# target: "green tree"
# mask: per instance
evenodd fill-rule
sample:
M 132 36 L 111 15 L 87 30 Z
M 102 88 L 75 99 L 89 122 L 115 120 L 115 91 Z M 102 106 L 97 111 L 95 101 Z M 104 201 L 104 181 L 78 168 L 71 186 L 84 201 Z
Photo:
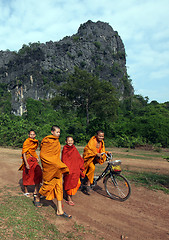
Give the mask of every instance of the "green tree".
M 63 109 L 70 108 L 74 110 L 83 117 L 85 116 L 87 120 L 87 126 L 92 118 L 92 117 L 96 117 L 100 119 L 107 118 L 112 118 L 115 116 L 118 104 L 118 101 L 116 97 L 116 93 L 115 89 L 112 84 L 106 81 L 101 81 L 96 77 L 84 70 L 80 70 L 79 68 L 75 68 L 75 72 L 71 75 L 70 75 L 68 80 L 61 86 L 59 92 L 60 94 L 53 99 L 52 103 L 55 108 L 61 107 Z
M 163 147 L 167 147 L 169 144 L 169 127 L 168 129 L 169 123 L 169 112 L 167 108 L 165 102 L 164 104 L 160 104 L 155 101 L 155 102 L 148 104 L 146 102 L 142 97 L 137 97 L 136 100 L 135 105 L 131 111 L 127 114 L 122 115 L 118 117 L 118 121 L 116 121 L 115 126 L 115 137 L 124 136 L 137 139 L 141 140 L 145 143 L 154 144 L 162 144 Z

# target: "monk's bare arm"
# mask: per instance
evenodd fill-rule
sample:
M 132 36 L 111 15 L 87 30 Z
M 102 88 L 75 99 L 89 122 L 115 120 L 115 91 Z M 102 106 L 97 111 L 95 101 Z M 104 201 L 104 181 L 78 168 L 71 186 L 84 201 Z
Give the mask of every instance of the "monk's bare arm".
M 26 153 L 23 153 L 23 160 L 27 169 L 30 169 L 30 167 L 27 161 L 26 157 Z

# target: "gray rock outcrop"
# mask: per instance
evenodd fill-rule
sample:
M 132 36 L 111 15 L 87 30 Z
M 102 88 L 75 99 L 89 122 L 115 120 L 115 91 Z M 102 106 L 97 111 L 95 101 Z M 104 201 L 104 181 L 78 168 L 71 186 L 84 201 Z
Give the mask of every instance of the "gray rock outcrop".
M 100 79 L 104 79 L 112 83 L 119 93 L 119 98 L 123 99 L 125 95 L 133 95 L 133 86 L 127 81 L 126 56 L 124 45 L 117 31 L 114 31 L 109 24 L 99 21 L 95 23 L 90 20 L 80 26 L 77 33 L 69 37 L 65 37 L 61 40 L 56 42 L 50 41 L 45 43 L 30 43 L 28 46 L 24 45 L 18 52 L 4 51 L 0 51 L 0 83 L 5 83 L 8 87 L 8 91 L 10 91 L 12 96 L 12 105 L 13 113 L 17 115 L 22 115 L 25 110 L 25 102 L 26 98 L 30 97 L 34 99 L 50 99 L 57 94 L 55 87 L 65 81 L 68 74 L 73 73 L 75 66 L 97 75 Z

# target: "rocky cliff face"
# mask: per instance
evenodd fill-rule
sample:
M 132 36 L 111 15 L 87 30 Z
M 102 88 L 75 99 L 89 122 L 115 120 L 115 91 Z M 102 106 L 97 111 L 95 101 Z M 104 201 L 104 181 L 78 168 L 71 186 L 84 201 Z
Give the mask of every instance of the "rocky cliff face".
M 98 21 L 96 23 L 89 21 L 80 26 L 77 33 L 69 37 L 66 37 L 57 42 L 50 41 L 45 44 L 37 43 L 28 44 L 30 46 L 24 45 L 18 52 L 0 51 L 0 83 L 5 83 L 8 87 L 8 91 L 10 91 L 12 96 L 12 104 L 13 112 L 17 115 L 22 115 L 25 110 L 25 101 L 28 96 L 34 99 L 51 99 L 56 93 L 55 86 L 65 81 L 66 76 L 74 71 L 75 66 L 88 71 L 96 75 L 100 78 L 112 82 L 113 86 L 119 91 L 119 98 L 123 98 L 126 93 L 126 83 L 128 91 L 127 94 L 129 95 L 133 94 L 133 87 L 127 82 L 127 73 L 126 66 L 125 49 L 122 41 L 117 32 L 113 30 L 110 24 Z

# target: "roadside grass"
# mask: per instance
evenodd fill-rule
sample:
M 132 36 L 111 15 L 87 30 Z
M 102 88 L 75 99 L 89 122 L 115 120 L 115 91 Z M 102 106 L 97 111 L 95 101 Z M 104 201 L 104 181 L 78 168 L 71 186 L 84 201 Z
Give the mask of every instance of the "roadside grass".
M 123 167 L 121 174 L 125 176 L 131 183 L 133 183 L 137 185 L 141 185 L 145 187 L 147 187 L 152 190 L 162 190 L 164 193 L 169 194 L 169 175 L 143 171 L 142 172 L 136 171 L 132 171 L 125 167 L 124 169 Z M 96 168 L 95 173 L 96 175 L 100 175 L 106 167 L 105 164 L 103 165 L 96 164 Z
M 5 186 L 0 189 L 0 240 L 17 240 L 21 239 L 28 240 L 64 240 L 69 239 L 76 240 L 80 240 L 84 239 L 84 234 L 90 236 L 95 234 L 95 231 L 91 232 L 85 229 L 85 227 L 74 222 L 71 230 L 65 233 L 60 233 L 55 224 L 49 222 L 48 217 L 53 221 L 52 219 L 55 219 L 56 216 L 53 208 L 49 206 L 44 208 L 35 208 L 33 204 L 33 199 L 25 197 L 16 186 L 15 188 Z
M 126 154 L 113 154 L 113 157 L 114 159 L 117 158 L 115 159 L 120 158 L 124 158 L 137 159 L 147 160 L 148 159 L 143 156 L 132 155 Z
M 139 184 L 149 188 L 149 189 L 156 190 L 161 190 L 166 193 L 169 194 L 169 175 L 143 171 L 141 172 L 136 171 L 132 171 L 126 168 L 125 168 L 123 169 L 122 170 L 122 174 L 126 176 L 128 180 L 136 184 Z M 144 152 L 141 150 L 131 150 L 132 154 L 137 154 L 135 155 L 129 155 L 128 151 L 126 154 L 115 153 L 114 156 L 115 159 L 122 157 L 120 158 L 138 159 L 148 160 L 150 161 L 156 159 L 158 161 L 162 160 L 168 157 L 164 156 L 168 153 L 163 152 L 163 154 L 152 151 L 150 153 Z
M 156 190 L 162 190 L 164 193 L 169 194 L 169 175 L 160 174 L 149 172 L 138 172 L 134 171 L 124 170 L 123 172 L 124 176 L 126 176 L 129 181 L 135 183 L 135 184 L 139 184 L 148 187 L 149 189 Z
M 113 157 L 121 156 L 127 158 L 131 158 L 129 157 L 134 158 L 143 159 L 147 160 L 149 158 L 162 158 L 162 155 L 160 154 L 156 155 L 158 154 L 153 154 L 139 153 L 131 153 L 136 155 L 131 155 L 128 153 L 124 154 L 123 152 L 123 154 L 117 153 L 119 154 L 114 153 L 116 154 L 113 154 Z
M 56 240 L 61 239 L 60 234 L 56 227 L 48 222 L 46 220 L 39 212 L 39 209 L 35 208 L 32 203 L 30 199 L 23 196 L 15 195 L 14 197 L 8 187 L 1 190 L 1 198 L 0 205 L 1 203 L 0 212 L 0 240 L 13 239 L 23 239 L 27 240 L 27 239 L 31 240 L 35 239 L 42 240 L 40 239 L 51 240 Z
M 156 158 L 160 158 L 163 156 L 161 154 L 157 153 L 147 154 L 149 153 L 137 153 L 137 155 L 139 155 L 147 157 L 149 157 L 153 158 L 151 157 Z
M 163 153 L 163 156 L 161 153 L 153 152 L 153 151 L 149 153 L 145 152 L 144 153 L 141 149 L 140 151 L 138 150 L 134 151 L 134 150 L 132 151 L 127 151 L 126 153 L 122 152 L 124 153 L 117 153 L 117 152 L 113 154 L 113 158 L 121 157 L 124 158 L 139 159 L 146 160 L 150 159 L 149 160 L 155 159 L 159 158 L 157 159 L 161 159 L 165 158 L 165 153 Z
M 159 152 L 152 151 L 148 151 L 135 149 L 112 148 L 108 148 L 105 150 L 110 151 L 111 151 L 113 155 L 113 159 L 118 158 L 124 158 L 139 159 L 146 160 L 154 158 L 159 158 L 163 159 L 168 158 L 168 153 L 167 153 L 162 150 L 159 154 Z M 83 150 L 84 148 L 77 146 L 76 147 L 81 155 L 83 154 Z M 119 151 L 121 152 L 118 152 Z
M 169 156 L 163 156 L 163 160 L 164 159 L 169 162 Z

